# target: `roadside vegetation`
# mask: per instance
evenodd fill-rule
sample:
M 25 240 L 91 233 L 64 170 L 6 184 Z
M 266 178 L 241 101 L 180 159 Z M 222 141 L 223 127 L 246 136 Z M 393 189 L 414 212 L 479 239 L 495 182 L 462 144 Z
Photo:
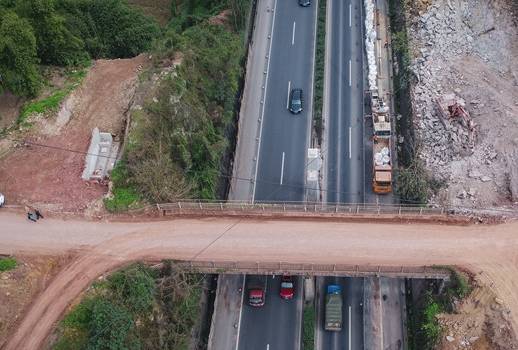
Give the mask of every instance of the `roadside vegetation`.
M 164 262 L 160 269 L 153 269 L 145 265 L 138 263 L 115 272 L 106 278 L 94 283 L 86 293 L 81 302 L 66 315 L 57 330 L 57 340 L 51 347 L 56 350 L 107 349 L 157 349 L 186 350 L 190 348 L 192 331 L 195 327 L 199 327 L 201 286 L 202 277 L 187 274 L 175 269 L 170 262 Z
M 11 270 L 17 267 L 17 262 L 15 258 L 9 257 L 3 257 L 1 258 L 0 259 L 0 272 L 3 272 Z
M 322 138 L 322 116 L 324 88 L 325 62 L 325 49 L 326 15 L 326 10 L 327 0 L 319 0 L 318 16 L 315 59 L 314 86 L 313 122 L 313 127 L 318 144 L 321 144 Z
M 418 157 L 419 141 L 414 131 L 412 102 L 410 92 L 413 75 L 410 69 L 411 57 L 406 27 L 406 0 L 389 0 L 389 6 L 392 36 L 392 46 L 394 59 L 396 66 L 394 72 L 395 110 L 397 115 L 396 126 L 397 139 L 403 139 L 402 143 L 397 144 L 399 167 L 396 171 L 396 192 L 403 204 L 427 204 L 430 193 L 437 190 L 440 184 L 435 182 L 425 169 L 423 163 Z
M 443 335 L 443 330 L 440 324 L 437 316 L 442 313 L 450 313 L 454 312 L 454 306 L 456 302 L 468 296 L 472 290 L 466 277 L 462 274 L 451 268 L 450 282 L 449 280 L 442 291 L 436 283 L 430 283 L 426 289 L 418 297 L 416 303 L 412 303 L 412 294 L 407 294 L 408 301 L 407 306 L 408 320 L 407 324 L 408 342 L 408 346 L 409 350 L 434 350 Z
M 136 204 L 138 198 L 152 203 L 172 201 L 183 198 L 214 199 L 218 197 L 218 187 L 221 181 L 226 180 L 222 160 L 231 145 L 239 98 L 239 84 L 242 77 L 245 48 L 243 37 L 250 8 L 250 0 L 215 0 L 211 1 L 197 1 L 173 2 L 172 18 L 162 38 L 155 42 L 153 53 L 155 62 L 154 75 L 159 76 L 160 81 L 141 108 L 132 113 L 132 125 L 124 158 L 124 171 L 115 174 L 113 198 L 106 203 L 109 210 L 121 210 Z M 130 189 L 134 189 L 133 203 L 131 199 Z M 175 61 L 175 68 L 170 67 Z
M 307 350 L 313 350 L 315 341 L 314 337 L 316 317 L 315 306 L 313 302 L 304 305 L 303 314 L 303 344 L 302 349 Z

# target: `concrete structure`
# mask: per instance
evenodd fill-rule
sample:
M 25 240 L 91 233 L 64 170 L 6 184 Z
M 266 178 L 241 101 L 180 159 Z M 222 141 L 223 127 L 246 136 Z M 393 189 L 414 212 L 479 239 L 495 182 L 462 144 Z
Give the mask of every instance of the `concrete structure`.
M 94 128 L 92 132 L 92 137 L 85 161 L 85 167 L 82 176 L 82 180 L 100 180 L 106 177 L 113 168 L 115 164 L 117 154 L 119 147 L 119 143 L 113 141 L 113 137 L 110 133 L 100 132 L 98 128 Z

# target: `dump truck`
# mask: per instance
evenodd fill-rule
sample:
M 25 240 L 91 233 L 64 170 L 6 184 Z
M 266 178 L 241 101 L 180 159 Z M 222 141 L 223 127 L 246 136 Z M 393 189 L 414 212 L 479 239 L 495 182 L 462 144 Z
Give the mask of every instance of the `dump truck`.
M 386 137 L 374 135 L 373 140 L 373 191 L 378 194 L 384 194 L 392 192 L 392 172 L 391 149 L 391 137 Z
M 391 124 L 388 105 L 387 107 L 382 99 L 378 99 L 377 95 L 372 95 L 372 102 L 373 136 L 373 192 L 380 194 L 386 194 L 392 192 L 392 166 L 391 143 Z
M 252 276 L 247 276 L 247 280 L 246 282 L 247 286 L 248 300 L 248 304 L 253 307 L 260 307 L 264 306 L 266 297 L 267 278 L 264 276 L 250 275 Z
M 325 309 L 325 320 L 324 329 L 327 331 L 340 331 L 342 328 L 342 291 L 340 285 L 328 285 L 327 289 Z

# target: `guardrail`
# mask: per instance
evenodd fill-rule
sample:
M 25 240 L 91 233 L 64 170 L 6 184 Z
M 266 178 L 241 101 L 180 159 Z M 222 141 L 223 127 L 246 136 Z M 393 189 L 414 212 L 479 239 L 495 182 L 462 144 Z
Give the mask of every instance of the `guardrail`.
M 416 266 L 412 267 L 398 266 L 386 266 L 335 264 L 311 264 L 279 262 L 266 263 L 254 262 L 216 261 L 175 261 L 176 265 L 188 271 L 193 272 L 215 273 L 222 274 L 281 274 L 286 273 L 298 275 L 313 276 L 332 276 L 365 277 L 377 276 L 390 277 L 444 279 L 448 279 L 451 273 L 448 269 L 428 266 Z
M 165 215 L 169 213 L 216 212 L 269 213 L 314 213 L 345 214 L 358 215 L 362 214 L 377 215 L 417 216 L 432 215 L 446 215 L 451 212 L 443 207 L 421 206 L 392 205 L 376 204 L 335 204 L 288 202 L 276 203 L 266 203 L 234 201 L 177 201 L 179 202 L 169 203 L 157 204 L 157 209 Z

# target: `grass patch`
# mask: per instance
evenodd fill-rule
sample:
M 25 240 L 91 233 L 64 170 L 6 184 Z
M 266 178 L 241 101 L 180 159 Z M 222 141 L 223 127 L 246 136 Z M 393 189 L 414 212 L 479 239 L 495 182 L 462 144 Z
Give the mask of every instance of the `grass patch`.
M 127 181 L 128 177 L 128 170 L 124 161 L 120 161 L 111 172 L 111 179 L 114 185 L 111 198 L 105 198 L 104 201 L 105 208 L 110 212 L 119 212 L 137 208 L 141 206 L 141 200 L 139 194 L 132 184 Z
M 17 267 L 17 262 L 15 258 L 9 257 L 5 257 L 7 258 L 0 258 L 0 272 L 3 272 L 11 270 Z
M 301 347 L 305 350 L 313 350 L 315 341 L 314 336 L 314 332 L 316 316 L 315 307 L 313 303 L 304 305 L 303 313 L 303 347 Z
M 322 136 L 322 116 L 323 102 L 324 86 L 325 64 L 325 46 L 326 24 L 326 10 L 327 0 L 319 0 L 318 17 L 316 44 L 315 61 L 314 84 L 313 118 L 314 131 L 319 144 L 321 144 Z
M 69 69 L 65 72 L 67 81 L 64 88 L 56 90 L 49 96 L 43 99 L 30 101 L 23 106 L 17 121 L 17 125 L 20 126 L 29 127 L 30 123 L 27 121 L 29 117 L 36 114 L 40 114 L 45 116 L 58 110 L 63 101 L 76 87 L 80 85 L 83 80 L 86 76 L 90 64 L 89 62 L 75 69 Z

